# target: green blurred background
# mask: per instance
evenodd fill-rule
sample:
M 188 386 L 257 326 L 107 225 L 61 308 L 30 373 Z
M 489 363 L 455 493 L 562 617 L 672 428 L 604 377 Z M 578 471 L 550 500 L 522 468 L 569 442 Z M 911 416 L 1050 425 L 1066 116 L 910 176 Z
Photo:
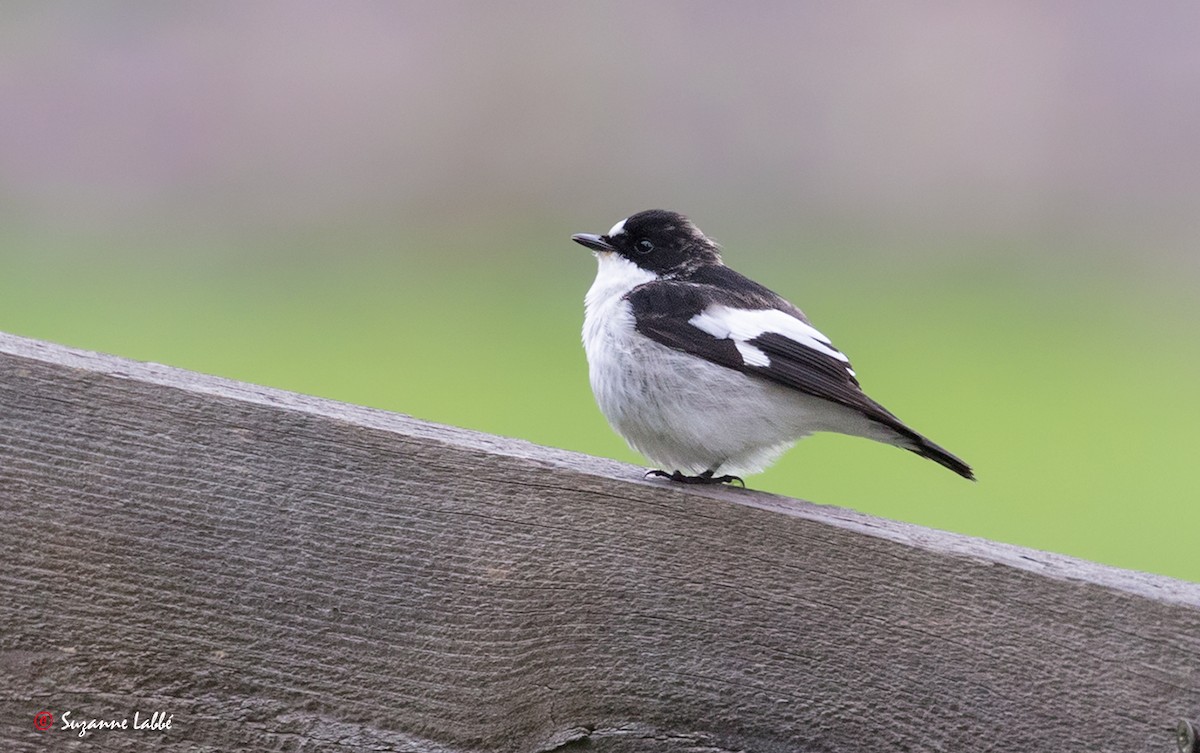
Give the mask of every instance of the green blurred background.
M 1031 4 L 615 2 L 545 2 L 12 3 L 0 11 L 0 330 L 382 408 L 588 453 L 640 462 L 607 427 L 591 399 L 578 329 L 595 262 L 568 235 L 602 231 L 630 212 L 658 206 L 683 211 L 726 247 L 726 262 L 795 301 L 852 359 L 866 389 L 900 416 L 976 466 L 978 485 L 897 449 L 828 434 L 806 440 L 750 487 L 1200 582 L 1197 428 L 1200 424 L 1200 254 L 1200 7 L 1193 2 Z

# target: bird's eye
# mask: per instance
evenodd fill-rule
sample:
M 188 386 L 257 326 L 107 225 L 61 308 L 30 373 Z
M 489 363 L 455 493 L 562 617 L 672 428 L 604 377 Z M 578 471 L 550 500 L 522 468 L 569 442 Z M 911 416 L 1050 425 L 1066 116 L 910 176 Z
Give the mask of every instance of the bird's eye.
M 637 242 L 636 247 L 637 251 L 642 254 L 647 254 L 654 250 L 654 245 L 649 239 L 642 239 Z

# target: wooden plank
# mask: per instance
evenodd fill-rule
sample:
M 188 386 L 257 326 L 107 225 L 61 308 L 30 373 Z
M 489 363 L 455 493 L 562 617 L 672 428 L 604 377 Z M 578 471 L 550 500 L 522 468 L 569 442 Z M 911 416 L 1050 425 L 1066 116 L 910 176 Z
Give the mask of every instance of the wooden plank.
M 751 491 L 685 488 L 641 480 L 640 468 L 332 402 L 0 334 L 0 714 L 5 750 L 154 750 L 625 751 L 1162 751 L 1172 749 L 1176 720 L 1200 714 L 1200 586 L 916 527 Z M 66 710 L 76 719 L 173 714 L 169 731 L 95 730 L 81 740 L 60 725 Z M 45 708 L 57 717 L 51 731 L 35 732 L 32 717 Z

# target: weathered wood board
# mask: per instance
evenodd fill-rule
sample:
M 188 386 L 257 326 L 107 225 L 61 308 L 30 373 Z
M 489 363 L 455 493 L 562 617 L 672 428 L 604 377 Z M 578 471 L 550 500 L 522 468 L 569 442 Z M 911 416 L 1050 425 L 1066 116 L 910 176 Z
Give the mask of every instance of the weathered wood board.
M 307 751 L 1000 751 L 1170 751 L 1178 718 L 1200 716 L 1200 586 L 916 527 L 751 491 L 685 488 L 643 479 L 639 468 L 333 402 L 0 334 L 0 745 L 4 750 Z M 169 730 L 93 730 L 81 738 L 61 720 L 132 718 L 171 714 Z M 56 718 L 48 731 L 34 730 L 34 715 L 46 709 Z

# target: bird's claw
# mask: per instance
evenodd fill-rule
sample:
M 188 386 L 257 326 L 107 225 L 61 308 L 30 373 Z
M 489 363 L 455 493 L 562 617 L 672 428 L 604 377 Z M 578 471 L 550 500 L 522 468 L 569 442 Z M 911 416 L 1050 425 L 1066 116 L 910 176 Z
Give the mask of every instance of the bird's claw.
M 671 473 L 658 469 L 653 469 L 645 473 L 644 478 L 659 477 L 685 484 L 700 484 L 704 485 L 736 483 L 744 489 L 745 485 L 743 479 L 737 476 L 730 475 L 714 476 L 713 471 L 707 471 L 701 474 L 692 476 L 686 475 L 679 471 L 675 471 Z

